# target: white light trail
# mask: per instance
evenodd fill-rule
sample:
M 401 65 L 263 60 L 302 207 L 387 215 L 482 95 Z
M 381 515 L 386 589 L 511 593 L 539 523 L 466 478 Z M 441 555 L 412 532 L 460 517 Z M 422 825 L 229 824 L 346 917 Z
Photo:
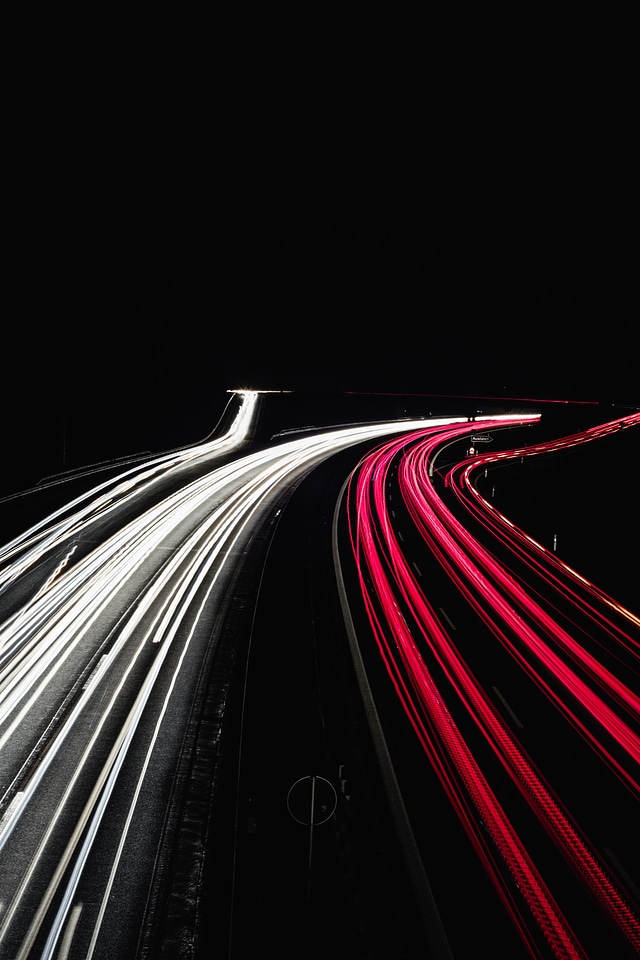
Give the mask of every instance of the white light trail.
M 0 755 L 31 729 L 33 738 L 9 781 L 2 772 L 0 799 L 7 796 L 11 804 L 0 824 L 0 850 L 20 866 L 12 890 L 0 890 L 0 944 L 21 937 L 20 957 L 27 957 L 43 926 L 64 875 L 72 869 L 63 901 L 50 927 L 46 956 L 52 955 L 73 904 L 74 892 L 100 828 L 102 815 L 168 653 L 190 615 L 198 590 L 206 586 L 209 593 L 240 538 L 258 523 L 270 503 L 313 466 L 342 449 L 372 439 L 426 428 L 424 419 L 342 427 L 289 440 L 217 466 L 158 501 L 77 559 L 74 545 L 98 519 L 117 519 L 117 511 L 168 473 L 188 461 L 216 459 L 222 450 L 232 451 L 249 432 L 257 397 L 247 391 L 231 432 L 219 440 L 155 458 L 99 486 L 30 529 L 0 551 L 0 590 L 33 568 L 49 550 L 65 551 L 43 588 L 0 625 Z M 55 764 L 73 747 L 75 771 L 63 793 L 55 799 L 49 821 L 28 851 L 15 850 L 12 840 L 17 824 L 26 817 L 49 781 Z M 133 704 L 95 783 L 82 786 L 83 776 L 118 701 L 125 696 Z M 13 923 L 30 891 L 32 875 L 53 859 L 54 863 L 42 901 L 32 907 L 30 929 L 18 936 Z M 64 714 L 42 718 L 43 705 L 58 703 L 72 675 L 80 685 L 78 696 Z M 68 824 L 64 849 L 52 854 L 52 846 L 62 824 Z M 84 797 L 81 817 L 73 816 L 68 809 L 78 790 Z M 145 674 L 137 690 L 130 690 L 136 664 L 144 664 Z M 47 748 L 40 757 L 35 754 L 38 739 L 47 728 Z M 463 418 L 441 418 L 429 421 L 430 427 L 458 422 Z M 23 783 L 29 751 L 35 759 Z M 90 709 L 96 713 L 90 724 L 81 722 Z M 189 639 L 197 626 L 197 618 L 187 632 Z M 177 671 L 169 692 L 178 687 Z M 78 923 L 84 923 L 88 912 L 84 909 Z

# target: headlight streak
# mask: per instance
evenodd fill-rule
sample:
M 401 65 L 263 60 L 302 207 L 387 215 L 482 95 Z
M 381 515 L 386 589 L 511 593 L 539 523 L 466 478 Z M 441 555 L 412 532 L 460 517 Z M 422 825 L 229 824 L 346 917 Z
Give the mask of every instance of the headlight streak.
M 160 632 L 163 640 L 159 654 L 155 658 L 134 705 L 81 817 L 78 821 L 72 837 L 53 877 L 16 960 L 26 959 L 55 893 L 83 835 L 84 840 L 55 919 L 51 925 L 42 959 L 51 958 L 61 932 L 83 869 L 92 847 L 105 810 L 143 710 L 150 696 L 161 668 L 191 603 L 238 522 L 242 521 L 242 530 L 250 522 L 252 514 L 259 508 L 262 497 L 272 486 L 268 482 L 251 498 L 248 511 L 243 503 L 225 524 L 225 529 L 222 534 L 217 529 L 202 546 L 196 546 L 202 535 L 200 530 L 180 548 L 168 566 L 175 568 L 197 547 L 196 556 L 182 574 L 178 587 L 170 594 L 163 613 L 147 630 L 138 648 L 139 653 L 155 632 Z M 173 570 L 169 570 L 154 586 L 154 593 L 161 595 Z M 193 633 L 191 629 L 180 659 L 181 665 Z M 179 669 L 174 674 L 171 686 L 173 691 Z M 159 721 L 155 729 L 154 741 L 158 737 Z M 150 747 L 146 757 L 145 770 L 149 761 Z M 168 701 L 167 695 L 163 707 L 163 715 Z M 242 490 L 237 496 L 247 497 Z M 116 703 L 116 693 L 110 703 Z M 108 713 L 107 709 L 101 722 L 105 720 Z M 125 822 L 125 827 L 130 821 L 129 815 Z M 242 531 L 236 531 L 236 540 Z M 214 576 L 210 589 L 216 581 Z
M 486 571 L 473 566 L 464 551 L 472 555 L 476 545 L 441 503 L 428 474 L 428 465 L 448 434 L 427 430 L 386 443 L 362 460 L 348 487 L 348 508 L 352 541 L 364 603 L 380 653 L 399 697 L 421 743 L 516 926 L 534 956 L 538 955 L 524 916 L 502 874 L 505 863 L 556 957 L 577 957 L 585 955 L 526 851 L 522 846 L 460 734 L 400 609 L 399 598 L 411 613 L 414 628 L 444 672 L 466 710 L 562 853 L 635 949 L 640 950 L 640 922 L 596 856 L 537 775 L 461 657 L 425 597 L 395 535 L 384 488 L 391 463 L 398 458 L 398 482 L 410 514 L 429 546 L 471 602 L 477 590 L 502 617 L 509 609 L 500 596 L 486 593 Z M 597 698 L 581 687 L 600 722 L 617 724 L 617 718 L 611 711 L 602 716 Z M 575 692 L 575 677 L 556 659 L 551 664 Z M 635 760 L 636 739 L 631 730 L 620 738 Z M 487 829 L 500 853 L 498 861 L 484 834 Z M 528 632 L 525 639 L 539 650 L 541 642 Z M 634 703 L 627 690 L 620 699 L 626 704 Z
M 49 669 L 45 683 L 49 682 L 71 652 L 115 596 L 122 585 L 131 578 L 150 554 L 196 509 L 231 482 L 242 476 L 248 468 L 233 464 L 220 470 L 220 476 L 214 480 L 208 476 L 177 492 L 128 525 L 77 564 L 45 594 L 37 598 L 7 621 L 0 633 L 0 648 L 8 664 L 0 674 L 0 725 L 29 689 L 33 694 L 22 715 L 42 693 L 42 688 L 34 689 L 34 680 Z M 10 734 L 10 729 L 0 741 L 0 748 Z M 27 608 L 30 613 L 27 619 L 24 614 Z M 227 510 L 225 501 L 220 510 Z M 22 621 L 23 627 L 15 629 Z
M 37 562 L 63 539 L 68 539 L 74 531 L 82 529 L 88 520 L 121 508 L 128 498 L 138 494 L 171 469 L 191 460 L 205 459 L 210 456 L 239 449 L 248 436 L 255 413 L 258 397 L 252 391 L 236 391 L 242 400 L 239 410 L 228 432 L 215 440 L 180 450 L 159 455 L 131 468 L 91 489 L 33 526 L 0 549 L 0 566 L 17 557 L 22 557 L 0 571 L 0 591 Z
M 208 595 L 212 589 L 219 573 L 212 575 L 211 567 L 224 547 L 228 553 L 232 545 L 228 546 L 226 541 L 233 535 L 233 542 L 237 541 L 268 493 L 290 472 L 292 463 L 301 464 L 306 459 L 304 455 L 284 464 L 276 463 L 268 476 L 260 475 L 251 485 L 256 488 L 249 492 L 245 487 L 236 493 L 234 499 L 240 501 L 235 513 L 225 518 L 224 530 L 214 532 L 211 539 L 198 548 L 197 556 L 181 575 L 179 587 L 170 594 L 164 612 L 146 632 L 145 641 L 159 632 L 163 642 L 163 656 L 154 660 L 154 677 L 145 683 L 149 695 L 163 659 L 201 585 L 209 578 Z M 123 754 L 117 767 L 112 771 L 95 813 L 89 833 L 78 858 L 61 907 L 51 928 L 42 960 L 48 960 L 52 957 L 84 865 L 88 856 L 106 804 L 116 783 L 117 775 L 124 758 Z M 193 541 L 182 546 L 170 565 L 178 567 L 182 558 L 177 554 L 188 555 L 196 548 L 195 541 L 203 535 L 198 531 Z M 189 634 L 180 659 L 181 664 L 195 629 L 195 624 Z M 153 741 L 157 738 L 160 726 L 160 718 L 156 724 Z M 173 691 L 179 671 L 179 667 L 174 674 L 171 685 Z M 137 785 L 136 796 L 139 792 L 144 773 L 143 769 Z M 98 934 L 97 925 L 92 940 L 92 953 Z M 59 876 L 51 885 L 52 896 L 59 881 Z M 109 879 L 113 882 L 117 862 L 115 862 Z M 152 744 L 147 752 L 145 770 L 150 758 Z M 130 822 L 133 810 L 131 809 L 125 825 L 125 830 Z M 162 714 L 164 714 L 169 698 L 169 693 L 165 699 Z M 100 914 L 100 922 L 103 916 L 105 899 Z M 118 851 L 121 852 L 124 841 L 124 834 Z M 23 960 L 22 952 L 16 960 Z M 162 583 L 159 592 L 165 587 Z
M 51 927 L 48 950 L 54 950 L 103 813 L 165 658 L 192 604 L 197 590 L 208 578 L 216 578 L 230 557 L 231 547 L 260 511 L 268 496 L 338 450 L 372 439 L 415 429 L 423 420 L 356 426 L 299 438 L 219 466 L 158 503 L 58 575 L 31 601 L 3 624 L 0 633 L 0 750 L 36 707 L 48 701 L 48 689 L 64 663 L 73 664 L 73 653 L 80 657 L 80 668 L 102 644 L 102 619 L 112 605 L 124 611 L 103 622 L 118 625 L 112 642 L 69 710 L 50 726 L 47 749 L 30 772 L 27 783 L 13 783 L 17 798 L 1 822 L 0 851 L 8 850 L 16 826 L 25 815 L 73 733 L 80 734 L 80 720 L 92 702 L 101 708 L 85 743 L 78 742 L 76 767 L 42 835 L 34 838 L 34 852 L 11 891 L 3 890 L 0 918 L 0 945 L 16 938 L 15 919 L 29 890 L 34 870 L 42 871 L 53 836 L 68 830 L 64 855 L 58 859 L 40 904 L 31 912 L 32 923 L 23 940 L 20 956 L 27 958 L 47 918 L 63 878 L 71 871 L 69 886 Z M 98 510 L 117 508 L 117 483 L 109 492 L 109 503 L 79 500 L 77 511 L 51 517 L 52 535 L 44 522 L 13 542 L 3 559 L 14 557 L 20 573 L 46 550 L 81 534 Z M 146 674 L 127 719 L 84 803 L 82 816 L 69 822 L 71 793 L 86 789 L 82 781 L 86 762 L 97 747 L 109 717 L 123 692 L 131 687 L 135 663 L 145 663 Z M 124 669 L 103 705 L 101 700 L 112 669 L 119 661 Z M 141 578 L 134 602 L 121 600 L 133 578 Z M 121 499 L 130 496 L 128 476 L 120 490 Z M 15 574 L 11 564 L 3 572 L 7 583 Z M 26 567 L 23 548 L 34 553 Z M 200 446 L 192 456 L 204 455 Z M 150 577 L 145 565 L 152 560 Z M 88 914 L 83 909 L 80 924 Z
M 220 572 L 221 568 L 211 577 L 204 597 L 194 618 L 193 624 L 183 648 L 178 666 L 175 671 L 154 729 L 154 733 L 149 745 L 143 767 L 140 772 L 133 801 L 124 824 L 118 848 L 111 870 L 108 883 L 103 895 L 97 921 L 94 928 L 86 960 L 90 960 L 93 955 L 111 891 L 124 846 L 125 841 L 146 772 L 150 763 L 153 749 L 160 732 L 161 725 L 178 678 L 179 672 L 191 641 L 194 635 L 199 618 L 207 603 Z M 65 895 L 65 911 L 60 910 L 52 927 L 48 942 L 53 948 L 65 920 L 68 907 L 71 902 L 72 892 L 68 891 Z M 246 515 L 242 522 L 241 528 L 234 533 L 234 544 L 250 522 L 252 515 Z M 201 585 L 211 566 L 211 562 L 202 567 L 197 586 Z M 191 600 L 196 596 L 197 590 L 192 583 L 190 591 Z M 226 547 L 227 554 L 232 548 L 233 543 Z M 87 856 L 82 858 L 83 865 Z M 186 611 L 189 604 L 184 604 Z

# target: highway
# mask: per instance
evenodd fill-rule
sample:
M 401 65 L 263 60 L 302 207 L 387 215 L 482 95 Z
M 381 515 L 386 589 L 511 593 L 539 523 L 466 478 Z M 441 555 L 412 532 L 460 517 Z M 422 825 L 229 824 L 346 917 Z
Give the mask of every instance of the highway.
M 387 680 L 379 680 L 373 699 L 383 705 L 382 689 L 394 693 L 423 752 L 425 781 L 433 789 L 434 775 L 520 939 L 522 957 L 635 957 L 639 949 L 636 825 L 640 792 L 639 619 L 518 529 L 479 492 L 476 479 L 501 458 L 520 460 L 594 441 L 612 432 L 639 426 L 636 414 L 571 436 L 480 455 L 472 452 L 471 425 L 447 426 L 387 441 L 361 460 L 346 494 L 352 550 L 366 616 Z M 495 955 L 519 956 L 514 945 L 498 947 L 482 915 L 495 916 L 460 870 L 446 870 L 454 847 L 438 847 L 427 832 L 422 857 L 435 877 L 451 874 L 450 884 L 440 881 L 436 901 L 458 904 L 467 918 L 470 940 L 456 930 L 454 919 L 445 924 L 458 944 L 453 955 L 472 955 L 476 939 L 492 941 Z M 429 794 L 419 790 L 416 760 L 400 793 L 432 805 Z M 455 442 L 461 449 L 456 463 L 440 469 Z M 483 432 L 503 429 L 498 421 L 482 425 Z M 369 649 L 365 674 L 375 676 Z M 456 593 L 441 588 L 441 571 Z M 481 911 L 468 906 L 481 900 Z
M 134 956 L 157 862 L 175 772 L 190 722 L 193 700 L 216 639 L 216 618 L 233 578 L 261 528 L 275 519 L 302 476 L 335 452 L 382 435 L 418 427 L 416 422 L 354 426 L 299 437 L 240 456 L 259 399 L 249 392 L 237 396 L 237 413 L 227 432 L 213 441 L 130 466 L 49 515 L 3 547 L 0 555 L 3 620 L 0 630 L 0 850 L 0 955 L 4 958 Z
M 632 957 L 638 949 L 637 863 L 630 831 L 638 810 L 639 618 L 513 525 L 482 492 L 495 463 L 549 455 L 638 425 L 638 414 L 548 442 L 510 444 L 539 422 L 539 414 L 433 417 L 291 431 L 254 450 L 250 441 L 263 397 L 248 390 L 233 393 L 221 432 L 204 443 L 127 464 L 52 511 L 0 549 L 0 958 L 197 958 L 213 947 L 233 960 L 250 954 L 254 936 L 281 955 L 308 955 L 390 955 L 394 941 L 405 957 L 470 958 L 481 941 L 497 957 Z M 295 795 L 313 783 L 328 815 L 306 824 Z M 386 846 L 369 873 L 356 863 L 368 844 Z M 495 443 L 469 455 L 473 436 L 491 434 Z M 386 863 L 393 892 L 378 891 Z

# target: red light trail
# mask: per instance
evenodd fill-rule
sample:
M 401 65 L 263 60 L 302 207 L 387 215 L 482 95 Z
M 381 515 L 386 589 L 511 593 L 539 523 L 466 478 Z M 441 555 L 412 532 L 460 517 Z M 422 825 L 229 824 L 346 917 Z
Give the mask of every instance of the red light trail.
M 540 934 L 555 958 L 587 957 L 536 863 L 536 858 L 521 839 L 453 716 L 462 706 L 564 858 L 626 940 L 636 951 L 640 950 L 640 921 L 603 862 L 531 763 L 476 678 L 427 599 L 396 535 L 386 492 L 394 469 L 403 502 L 421 537 L 471 605 L 519 665 L 620 778 L 637 799 L 640 795 L 637 773 L 640 745 L 637 729 L 640 698 L 580 644 L 491 552 L 456 518 L 437 489 L 441 476 L 433 477 L 433 462 L 442 446 L 473 431 L 504 428 L 504 421 L 486 421 L 425 429 L 384 443 L 361 461 L 349 484 L 348 502 L 351 539 L 364 603 L 380 654 L 400 700 L 426 754 L 514 924 L 532 956 L 539 957 Z M 573 580 L 572 600 L 619 645 L 634 671 L 638 666 L 637 618 L 621 610 L 598 590 L 564 569 L 556 557 L 547 565 L 525 535 L 494 511 L 474 489 L 471 477 L 480 465 L 502 457 L 530 455 L 592 440 L 620 427 L 619 421 L 542 445 L 476 457 L 445 472 L 445 486 L 489 529 L 543 573 L 550 587 Z M 441 689 L 427 663 L 430 658 L 443 674 L 452 694 Z M 628 629 L 617 626 L 610 614 L 615 607 Z M 622 424 L 635 425 L 640 418 L 636 414 Z

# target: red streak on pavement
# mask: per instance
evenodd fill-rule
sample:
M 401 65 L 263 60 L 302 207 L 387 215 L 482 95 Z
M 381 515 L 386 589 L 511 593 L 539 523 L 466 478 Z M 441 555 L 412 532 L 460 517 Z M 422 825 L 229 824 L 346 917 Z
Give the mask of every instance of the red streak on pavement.
M 534 927 L 543 934 L 555 958 L 587 957 L 535 864 L 535 858 L 518 835 L 466 742 L 425 661 L 424 647 L 435 659 L 462 705 L 564 857 L 632 946 L 640 953 L 640 922 L 600 859 L 528 760 L 466 663 L 425 596 L 395 534 L 386 494 L 391 467 L 396 464 L 399 489 L 413 522 L 430 549 L 496 637 L 605 762 L 611 766 L 635 796 L 640 796 L 636 767 L 640 761 L 640 739 L 630 724 L 640 716 L 640 698 L 583 648 L 453 515 L 438 492 L 428 469 L 440 447 L 473 431 L 505 427 L 503 420 L 431 427 L 384 443 L 361 461 L 350 482 L 348 497 L 351 538 L 363 599 L 380 654 L 413 728 L 522 939 L 533 956 L 539 956 Z M 504 518 L 497 520 L 473 490 L 470 475 L 479 463 L 505 456 L 522 456 L 524 451 L 509 451 L 464 462 L 446 473 L 446 484 L 477 515 L 483 513 L 487 525 L 496 523 L 503 538 L 508 529 L 510 545 L 524 555 L 532 542 Z M 611 600 L 586 583 L 570 597 L 619 642 L 626 653 L 638 655 L 638 645 L 631 633 L 617 627 L 607 612 Z M 543 446 L 545 450 L 586 441 L 620 428 L 617 422 Z M 559 565 L 543 566 L 534 548 L 530 562 L 557 588 Z M 601 739 L 602 734 L 617 743 L 617 758 Z M 590 718 L 588 723 L 579 718 L 574 703 Z M 589 603 L 580 605 L 581 591 L 589 595 Z M 528 456 L 541 450 L 525 447 Z

